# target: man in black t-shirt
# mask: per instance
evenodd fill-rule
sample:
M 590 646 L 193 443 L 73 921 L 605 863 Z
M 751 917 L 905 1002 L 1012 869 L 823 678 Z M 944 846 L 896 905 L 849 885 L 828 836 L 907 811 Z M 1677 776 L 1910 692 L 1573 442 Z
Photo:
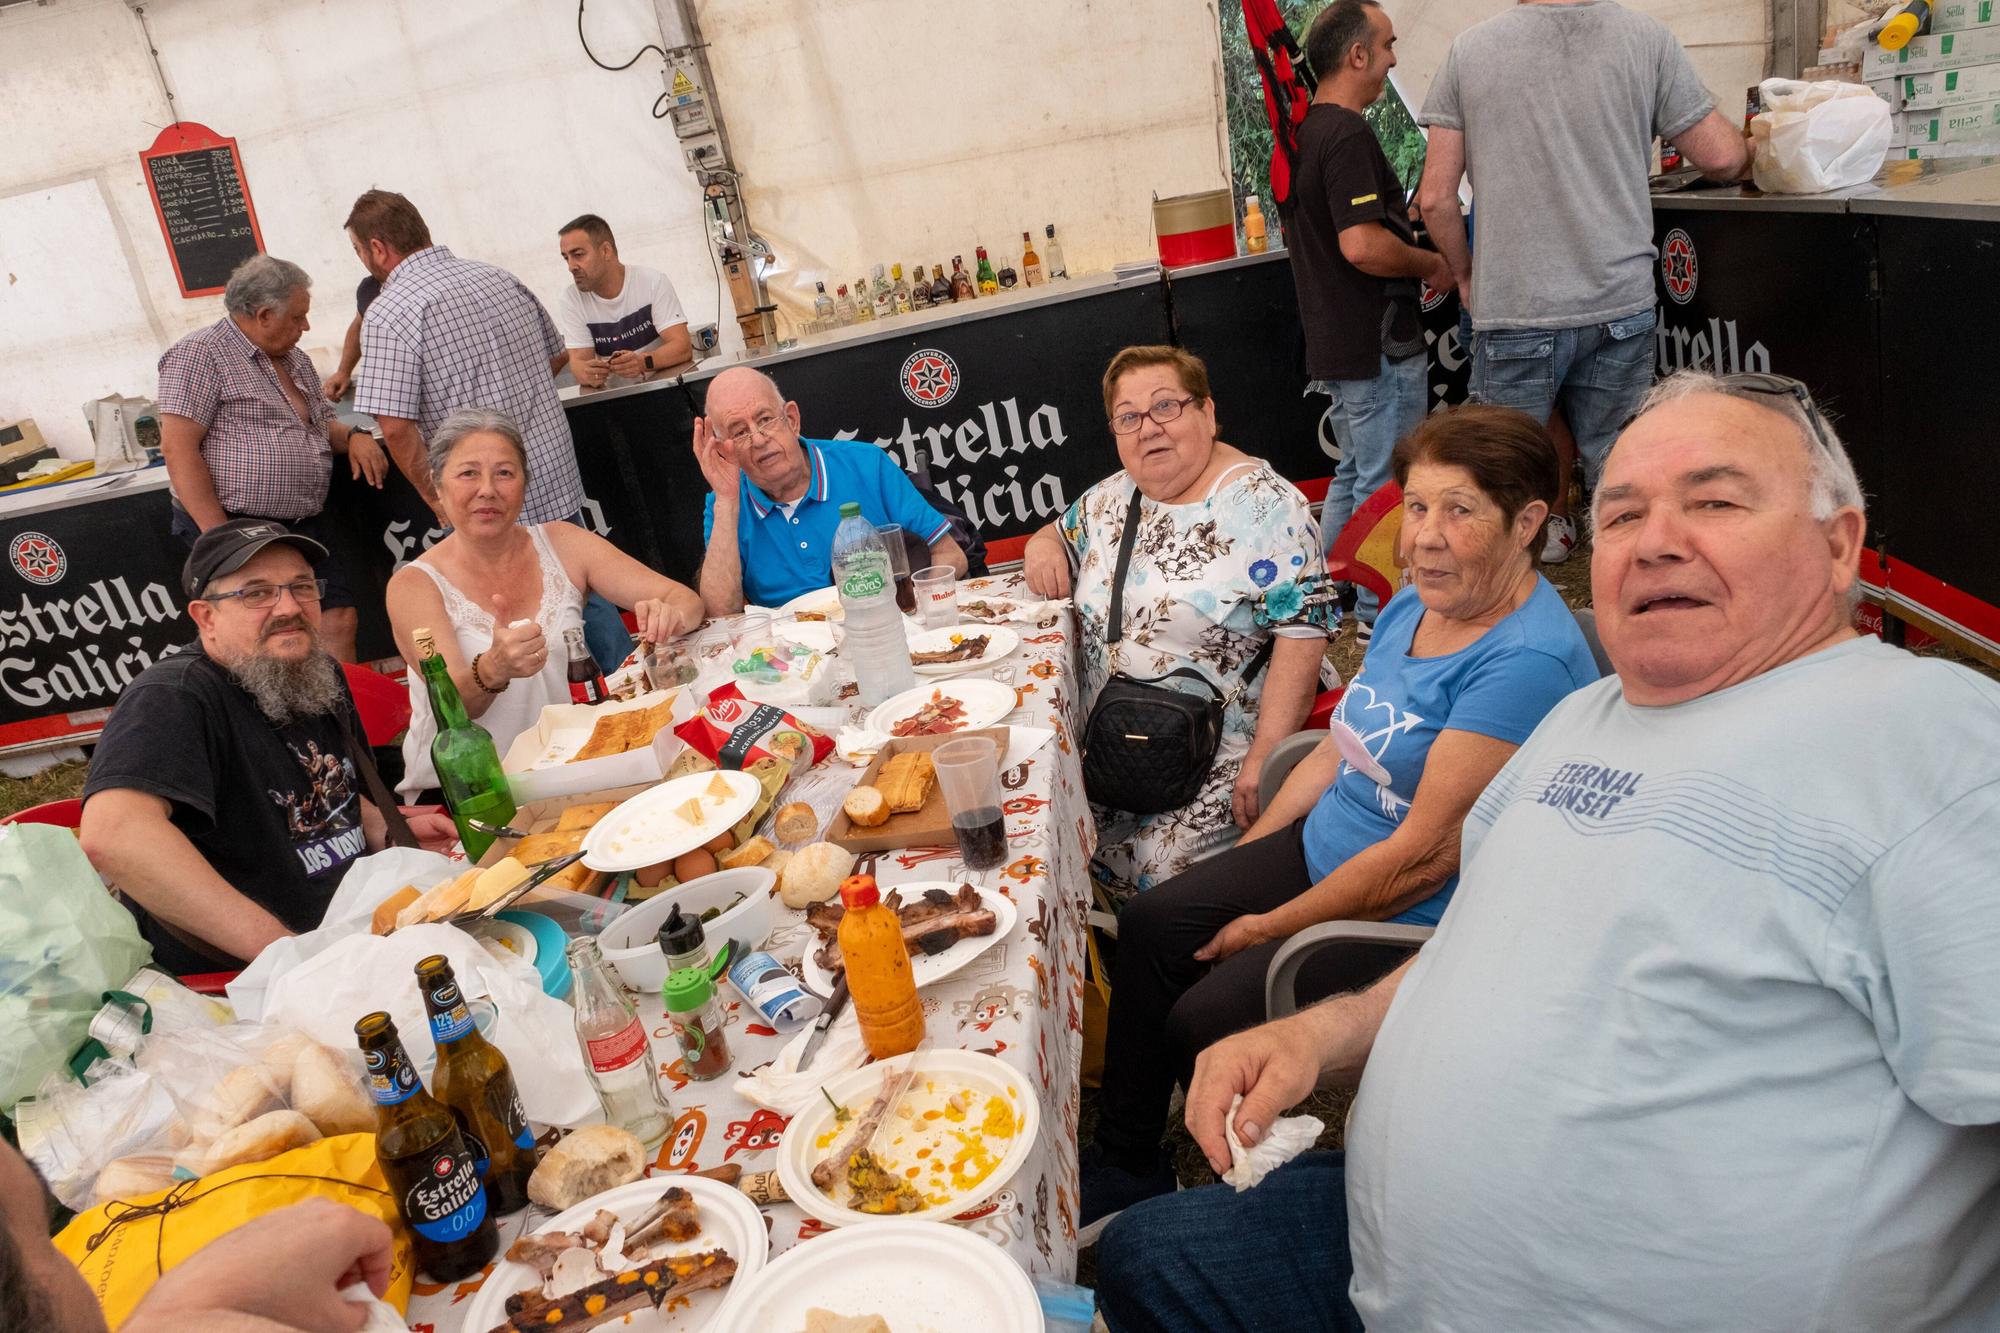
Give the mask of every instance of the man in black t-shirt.
M 267 520 L 226 522 L 201 533 L 183 570 L 183 582 L 200 641 L 156 661 L 125 689 L 96 747 L 84 793 L 81 845 L 103 877 L 121 890 L 160 966 L 178 974 L 240 967 L 275 938 L 317 927 L 349 864 L 385 844 L 384 817 L 366 798 L 353 753 L 362 730 L 340 666 L 321 648 L 318 632 L 322 584 L 313 577 L 313 563 L 327 554 L 319 543 Z M 411 830 L 428 846 L 448 846 L 454 835 L 448 818 L 435 813 L 409 815 Z
M 1305 39 L 1306 54 L 1319 79 L 1313 103 L 1299 131 L 1297 165 L 1284 217 L 1305 339 L 1310 389 L 1329 395 L 1331 423 L 1343 453 L 1322 509 L 1322 536 L 1329 550 L 1355 509 L 1390 479 L 1390 455 L 1396 442 L 1420 422 L 1429 402 L 1426 345 L 1418 316 L 1420 281 L 1446 292 L 1454 282 L 1442 256 L 1415 248 L 1402 187 L 1362 113 L 1379 96 L 1395 63 L 1393 24 L 1374 0 L 1335 0 L 1314 21 Z M 1362 589 L 1356 611 L 1366 635 L 1377 611 L 1374 595 Z

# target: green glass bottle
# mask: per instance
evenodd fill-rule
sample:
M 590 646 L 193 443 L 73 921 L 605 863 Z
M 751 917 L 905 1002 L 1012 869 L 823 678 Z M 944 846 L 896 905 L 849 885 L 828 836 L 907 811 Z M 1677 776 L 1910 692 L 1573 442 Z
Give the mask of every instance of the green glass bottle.
M 412 636 L 422 656 L 420 664 L 438 731 L 431 743 L 431 754 L 438 781 L 468 857 L 477 862 L 496 838 L 471 826 L 470 819 L 495 827 L 505 827 L 518 811 L 491 735 L 469 718 L 443 658 L 437 653 L 431 630 L 420 628 Z

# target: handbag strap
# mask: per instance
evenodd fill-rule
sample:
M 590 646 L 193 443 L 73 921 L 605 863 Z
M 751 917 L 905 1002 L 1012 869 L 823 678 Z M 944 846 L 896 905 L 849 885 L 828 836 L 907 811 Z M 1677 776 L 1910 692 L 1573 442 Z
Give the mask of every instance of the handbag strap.
M 357 735 L 350 707 L 336 708 L 343 739 L 348 749 L 350 759 L 361 778 L 370 799 L 385 820 L 387 841 L 390 846 L 418 848 L 419 841 L 403 815 L 394 794 L 389 791 L 374 761 L 372 752 L 363 739 Z

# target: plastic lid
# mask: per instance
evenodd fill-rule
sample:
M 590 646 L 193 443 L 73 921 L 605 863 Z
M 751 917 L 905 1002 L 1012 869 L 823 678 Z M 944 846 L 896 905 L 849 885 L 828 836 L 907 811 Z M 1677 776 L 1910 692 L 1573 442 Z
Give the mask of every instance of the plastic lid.
M 848 876 L 839 886 L 839 895 L 844 906 L 851 910 L 859 910 L 874 906 L 880 901 L 880 895 L 875 879 L 869 875 L 861 874 Z
M 684 916 L 678 903 L 671 908 L 669 915 L 657 933 L 657 943 L 664 954 L 671 955 L 687 953 L 702 945 L 705 939 L 703 928 L 699 918 L 694 916 Z
M 861 511 L 858 502 L 843 502 L 839 509 L 839 515 L 843 518 L 859 516 Z
M 714 984 L 705 970 L 693 967 L 684 967 L 670 972 L 663 985 L 662 997 L 665 1008 L 670 1012 L 687 1012 L 698 1009 L 711 999 L 715 991 Z

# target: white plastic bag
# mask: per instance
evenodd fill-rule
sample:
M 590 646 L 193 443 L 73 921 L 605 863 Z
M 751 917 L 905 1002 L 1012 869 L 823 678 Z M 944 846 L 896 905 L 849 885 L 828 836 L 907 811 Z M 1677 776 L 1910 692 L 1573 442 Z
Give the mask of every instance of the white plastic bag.
M 1892 132 L 1889 105 L 1864 85 L 1837 82 L 1766 79 L 1759 87 L 1764 110 L 1752 120 L 1754 182 L 1761 191 L 1776 193 L 1817 193 L 1860 185 L 1872 179 L 1885 161 Z
M 573 1126 L 597 1119 L 601 1109 L 585 1071 L 568 1004 L 544 994 L 535 967 L 513 956 L 498 959 L 464 931 L 442 924 L 413 925 L 381 938 L 350 924 L 313 933 L 322 936 L 333 930 L 349 930 L 270 978 L 262 1015 L 265 1022 L 296 1028 L 336 1050 L 353 1049 L 355 1021 L 375 1010 L 389 1011 L 419 1072 L 429 1069 L 435 1054 L 414 973 L 415 963 L 432 954 L 445 954 L 468 1000 L 490 999 L 497 1016 L 485 1035 L 507 1056 L 525 1113 L 541 1125 Z

